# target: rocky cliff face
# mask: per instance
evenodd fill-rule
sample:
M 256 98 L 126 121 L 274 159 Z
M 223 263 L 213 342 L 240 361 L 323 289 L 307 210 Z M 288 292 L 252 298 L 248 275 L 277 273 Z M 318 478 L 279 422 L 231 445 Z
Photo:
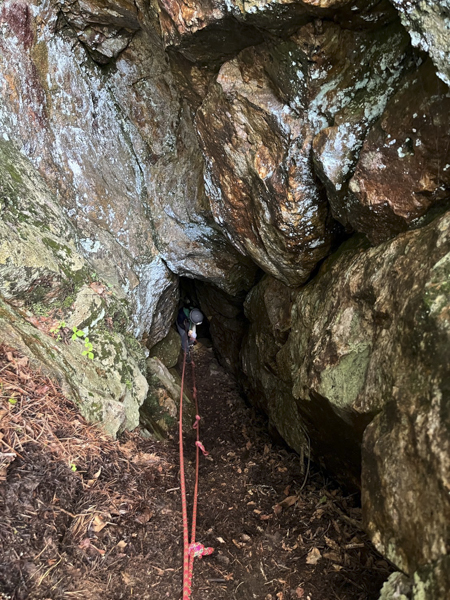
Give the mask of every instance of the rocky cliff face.
M 145 354 L 159 342 L 157 355 L 165 356 L 164 346 L 179 300 L 179 276 L 196 280 L 189 289 L 210 319 L 210 331 L 223 362 L 239 376 L 250 398 L 268 414 L 270 422 L 296 451 L 311 454 L 352 485 L 361 486 L 366 527 L 378 548 L 405 573 L 416 574 L 413 587 L 397 576 L 386 586 L 384 598 L 407 593 L 414 598 L 444 598 L 450 534 L 449 310 L 450 78 L 449 2 L 388 0 L 202 1 L 188 4 L 173 0 L 5 1 L 0 5 L 0 300 L 1 340 L 16 346 L 58 377 L 89 419 L 102 422 L 112 434 L 137 425 L 139 407 L 145 403 L 147 423 L 161 434 L 173 423 L 176 382 L 157 357 L 145 361 Z

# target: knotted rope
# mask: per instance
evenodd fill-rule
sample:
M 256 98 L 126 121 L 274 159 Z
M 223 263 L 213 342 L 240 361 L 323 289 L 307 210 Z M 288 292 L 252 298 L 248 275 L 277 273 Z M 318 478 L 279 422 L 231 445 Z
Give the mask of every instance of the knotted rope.
M 196 446 L 196 471 L 193 504 L 191 535 L 191 544 L 189 544 L 189 537 L 184 462 L 182 421 L 183 413 L 183 403 L 184 385 L 186 361 L 186 352 L 184 352 L 180 398 L 179 421 L 180 468 L 180 480 L 182 507 L 183 523 L 183 600 L 190 600 L 191 592 L 194 558 L 197 557 L 202 558 L 203 555 L 208 555 L 213 552 L 213 548 L 206 548 L 201 544 L 195 541 L 198 497 L 199 463 L 199 451 L 201 450 L 205 456 L 208 454 L 199 439 L 199 423 L 200 419 L 198 407 L 197 391 L 195 377 L 195 364 L 192 359 L 193 395 L 195 404 L 196 416 L 193 428 L 196 429 L 197 437 L 195 444 Z

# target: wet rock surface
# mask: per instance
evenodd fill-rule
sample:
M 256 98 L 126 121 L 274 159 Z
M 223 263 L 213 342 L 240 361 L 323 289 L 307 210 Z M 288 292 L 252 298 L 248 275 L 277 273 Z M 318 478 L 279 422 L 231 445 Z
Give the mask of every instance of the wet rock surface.
M 448 21 L 450 14 L 450 4 L 448 0 L 428 0 L 424 2 L 417 0 L 390 0 L 399 12 L 403 23 L 410 34 L 413 45 L 420 48 L 429 54 L 437 68 L 438 75 L 448 86 L 450 83 L 449 53 L 450 41 L 450 31 L 448 25 Z
M 105 0 L 25 2 L 6 0 L 0 10 L 0 335 L 58 378 L 89 420 L 99 421 L 112 436 L 137 424 L 139 407 L 147 397 L 150 423 L 164 423 L 158 434 L 169 435 L 175 421 L 177 380 L 156 357 L 155 344 L 166 339 L 178 306 L 180 277 L 195 279 L 193 298 L 205 313 L 220 362 L 238 375 L 249 399 L 269 415 L 269 427 L 302 455 L 327 465 L 357 490 L 362 480 L 364 523 L 379 550 L 415 581 L 393 576 L 384 592 L 385 597 L 444 598 L 447 574 L 449 453 L 448 390 L 448 214 L 450 182 L 448 1 L 316 0 L 257 2 L 203 2 Z
M 298 284 L 305 281 L 317 262 L 328 253 L 332 238 L 332 227 L 328 222 L 328 209 L 325 198 L 316 185 L 309 156 L 312 139 L 312 130 L 288 105 L 281 102 L 273 92 L 268 78 L 260 64 L 257 51 L 248 50 L 221 68 L 217 80 L 198 112 L 196 118 L 207 162 L 207 188 L 215 220 L 222 226 L 233 243 L 240 251 L 251 257 L 258 266 L 289 284 Z
M 348 219 L 356 230 L 366 233 L 371 241 L 378 243 L 403 231 L 423 217 L 432 207 L 448 206 L 450 190 L 450 99 L 447 86 L 438 79 L 429 59 L 404 80 L 400 89 L 390 100 L 380 120 L 371 130 L 363 146 L 355 172 L 349 183 L 350 192 L 340 210 L 347 213 Z

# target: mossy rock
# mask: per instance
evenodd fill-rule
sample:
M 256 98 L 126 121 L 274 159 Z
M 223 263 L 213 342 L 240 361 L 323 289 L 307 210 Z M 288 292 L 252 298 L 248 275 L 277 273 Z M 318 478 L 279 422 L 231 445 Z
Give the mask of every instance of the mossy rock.
M 166 337 L 150 349 L 150 357 L 157 358 L 169 369 L 173 367 L 177 364 L 181 346 L 180 337 L 178 333 L 173 329 L 171 327 Z
M 141 425 L 158 439 L 163 439 L 175 432 L 178 422 L 179 406 L 181 391 L 181 381 L 177 372 L 169 371 L 159 358 L 148 358 L 147 363 L 148 372 L 147 379 L 149 387 L 147 397 L 141 408 Z M 183 399 L 183 429 L 190 430 L 195 416 L 194 405 L 188 394 L 184 392 Z

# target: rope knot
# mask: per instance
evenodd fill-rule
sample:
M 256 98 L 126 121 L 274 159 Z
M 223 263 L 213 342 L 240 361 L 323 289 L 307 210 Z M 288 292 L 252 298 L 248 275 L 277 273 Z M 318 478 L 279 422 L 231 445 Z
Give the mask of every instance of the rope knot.
M 198 415 L 196 415 L 194 424 L 193 425 L 193 429 L 198 429 L 200 418 L 200 416 Z
M 214 551 L 214 549 L 210 547 L 205 548 L 201 543 L 192 543 L 189 547 L 189 552 L 190 556 L 194 558 L 195 557 L 202 558 L 202 556 L 211 555 Z
M 203 445 L 200 441 L 196 441 L 195 444 L 202 452 L 204 456 L 208 456 L 209 453 L 206 451 Z

